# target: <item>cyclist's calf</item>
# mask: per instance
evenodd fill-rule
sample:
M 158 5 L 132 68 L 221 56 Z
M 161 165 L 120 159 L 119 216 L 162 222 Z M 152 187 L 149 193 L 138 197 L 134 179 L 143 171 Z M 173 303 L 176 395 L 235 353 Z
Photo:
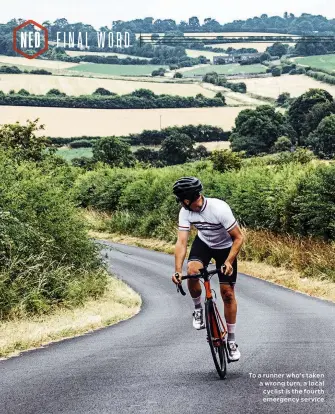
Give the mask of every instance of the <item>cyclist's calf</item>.
M 196 298 L 200 296 L 202 291 L 200 281 L 197 279 L 189 279 L 187 280 L 188 284 L 188 287 L 192 298 Z M 198 274 L 199 270 L 203 268 L 203 264 L 201 262 L 197 261 L 191 261 L 189 262 L 188 263 L 187 270 L 187 274 L 191 275 Z

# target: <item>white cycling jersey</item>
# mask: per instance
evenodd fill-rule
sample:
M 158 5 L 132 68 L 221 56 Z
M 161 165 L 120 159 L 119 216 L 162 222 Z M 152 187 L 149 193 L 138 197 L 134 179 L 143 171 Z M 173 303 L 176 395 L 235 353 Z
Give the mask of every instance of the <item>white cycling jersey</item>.
M 208 198 L 204 197 L 204 201 L 203 206 L 200 212 L 190 211 L 182 207 L 179 214 L 179 230 L 184 231 L 190 231 L 191 225 L 194 225 L 198 231 L 198 237 L 211 248 L 216 249 L 222 249 L 232 247 L 232 238 L 228 232 L 234 228 L 237 224 L 236 220 L 229 205 L 224 201 L 216 198 Z

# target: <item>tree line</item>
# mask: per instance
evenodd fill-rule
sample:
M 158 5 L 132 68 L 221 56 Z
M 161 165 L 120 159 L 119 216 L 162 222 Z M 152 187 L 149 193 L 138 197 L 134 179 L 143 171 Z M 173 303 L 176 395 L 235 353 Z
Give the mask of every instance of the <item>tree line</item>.
M 38 95 L 30 94 L 27 90 L 22 89 L 17 93 L 13 90 L 6 94 L 0 90 L 0 105 L 19 106 L 56 107 L 71 108 L 87 108 L 110 109 L 143 109 L 166 108 L 214 107 L 226 106 L 224 96 L 220 95 L 213 98 L 207 98 L 200 94 L 195 97 L 186 97 L 167 95 L 157 95 L 150 90 L 146 89 L 140 89 L 125 95 L 119 95 L 112 93 L 106 94 L 100 90 L 104 88 L 100 88 L 91 95 L 68 96 L 64 93 L 56 89 L 52 89 L 44 95 Z
M 167 127 L 160 130 L 143 130 L 141 133 L 131 134 L 124 136 L 120 136 L 119 138 L 131 145 L 137 146 L 142 145 L 160 145 L 165 138 L 174 133 L 186 134 L 195 142 L 227 141 L 228 141 L 230 135 L 230 131 L 224 131 L 222 128 L 210 125 L 203 124 L 195 125 L 190 124 L 190 125 Z M 103 137 L 95 137 L 83 136 L 81 137 L 71 137 L 67 138 L 59 137 L 50 137 L 49 140 L 53 146 L 59 146 L 68 145 L 72 147 L 74 142 L 76 142 L 75 147 L 81 147 L 80 142 L 90 142 L 92 147 L 94 141 L 95 141 Z M 84 147 L 85 144 L 81 146 Z
M 224 87 L 229 89 L 235 92 L 244 93 L 248 92 L 247 91 L 246 83 L 242 82 L 229 82 L 225 77 L 218 75 L 219 74 L 215 72 L 211 72 L 206 74 L 205 74 L 202 80 L 205 82 Z
M 185 32 L 253 32 L 253 31 L 262 32 L 288 33 L 297 34 L 313 33 L 315 31 L 333 34 L 335 31 L 335 24 L 334 19 L 328 19 L 323 16 L 304 13 L 297 17 L 292 13 L 286 12 L 281 16 L 269 16 L 265 14 L 244 20 L 235 20 L 229 23 L 221 24 L 213 18 L 209 17 L 205 19 L 203 23 L 200 23 L 200 19 L 196 16 L 191 17 L 186 21 L 182 21 L 179 23 L 172 19 L 155 19 L 151 17 L 127 21 L 118 20 L 113 22 L 113 26 L 114 30 L 119 31 L 127 30 L 139 33 L 162 33 L 178 30 Z

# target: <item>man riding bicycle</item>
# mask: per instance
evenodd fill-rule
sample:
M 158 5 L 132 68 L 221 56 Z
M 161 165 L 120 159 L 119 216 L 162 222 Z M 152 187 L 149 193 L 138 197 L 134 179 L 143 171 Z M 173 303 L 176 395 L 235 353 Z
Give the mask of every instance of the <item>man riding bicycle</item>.
M 225 265 L 224 272 L 219 272 L 220 290 L 224 305 L 224 313 L 227 325 L 228 336 L 227 343 L 230 361 L 238 361 L 240 357 L 240 352 L 235 341 L 235 337 L 237 306 L 234 289 L 237 276 L 237 257 L 244 240 L 241 230 L 228 204 L 220 199 L 204 197 L 201 193 L 203 189 L 201 181 L 195 177 L 182 177 L 173 185 L 173 191 L 178 201 L 182 207 L 179 214 L 179 224 L 178 237 L 175 249 L 175 273 L 172 278 L 174 284 L 179 284 L 178 276 L 182 274 L 182 269 L 187 250 L 187 245 L 191 224 L 197 228 L 198 233 L 193 242 L 188 259 L 187 273 L 191 275 L 198 273 L 201 268 L 208 265 L 211 259 L 215 259 L 217 270 Z M 198 330 L 205 328 L 201 298 L 202 289 L 199 279 L 188 279 L 188 288 L 195 307 L 193 314 L 193 327 Z

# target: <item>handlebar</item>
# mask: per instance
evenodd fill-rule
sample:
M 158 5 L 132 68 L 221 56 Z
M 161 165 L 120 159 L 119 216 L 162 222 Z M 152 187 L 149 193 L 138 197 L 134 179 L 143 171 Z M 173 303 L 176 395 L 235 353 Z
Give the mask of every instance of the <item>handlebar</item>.
M 212 275 L 217 274 L 222 270 L 220 269 L 216 269 L 208 271 L 206 267 L 203 267 L 198 274 L 190 275 L 183 275 L 179 278 L 176 278 L 182 280 L 191 279 L 195 279 L 204 278 Z M 184 297 L 186 294 L 186 293 L 183 288 L 181 282 L 177 286 L 177 290 L 178 294 L 180 292 Z M 223 265 L 222 268 L 224 268 L 227 266 Z

